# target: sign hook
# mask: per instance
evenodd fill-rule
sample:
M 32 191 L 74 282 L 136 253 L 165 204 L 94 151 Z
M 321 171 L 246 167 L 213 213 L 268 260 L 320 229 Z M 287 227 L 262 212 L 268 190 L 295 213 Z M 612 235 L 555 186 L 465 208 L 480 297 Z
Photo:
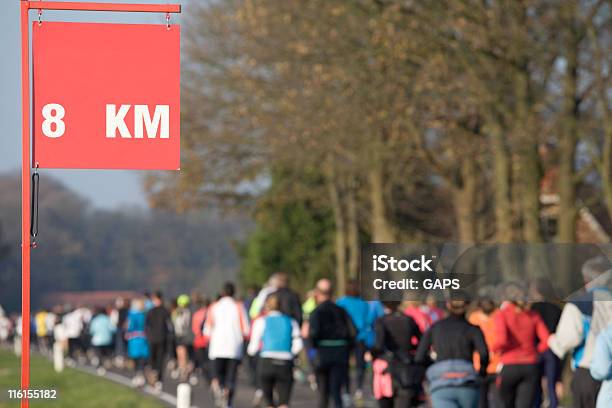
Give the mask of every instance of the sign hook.
M 36 248 L 37 244 L 36 239 L 38 235 L 38 227 L 39 211 L 38 207 L 39 197 L 39 174 L 38 172 L 39 164 L 40 163 L 36 162 L 34 172 L 32 175 L 31 199 L 30 228 L 30 235 L 32 238 L 32 242 L 31 244 L 32 248 Z
M 42 24 L 41 18 L 42 16 L 42 9 L 38 9 L 38 26 L 40 27 Z M 44 0 L 39 0 L 42 1 Z
M 168 11 L 166 14 L 166 23 L 167 29 L 169 32 L 170 28 L 170 14 Z

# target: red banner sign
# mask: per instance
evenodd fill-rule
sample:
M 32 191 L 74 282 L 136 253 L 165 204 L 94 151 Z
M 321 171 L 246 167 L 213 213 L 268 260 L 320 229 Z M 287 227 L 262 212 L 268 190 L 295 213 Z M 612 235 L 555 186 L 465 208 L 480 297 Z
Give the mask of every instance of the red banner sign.
M 48 22 L 33 22 L 33 64 L 34 128 L 33 164 L 43 168 L 148 169 L 178 170 L 180 166 L 180 26 L 150 25 Z

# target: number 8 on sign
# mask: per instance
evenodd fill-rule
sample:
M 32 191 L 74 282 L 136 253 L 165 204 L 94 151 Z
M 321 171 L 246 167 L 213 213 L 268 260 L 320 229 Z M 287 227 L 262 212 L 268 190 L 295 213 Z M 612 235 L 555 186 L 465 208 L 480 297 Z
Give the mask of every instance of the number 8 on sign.
M 43 106 L 42 111 L 42 115 L 44 119 L 42 123 L 42 131 L 45 136 L 52 138 L 59 138 L 64 134 L 65 130 L 65 124 L 63 120 L 65 114 L 65 110 L 63 106 L 59 104 L 54 103 L 50 103 Z M 55 126 L 51 125 L 55 124 Z

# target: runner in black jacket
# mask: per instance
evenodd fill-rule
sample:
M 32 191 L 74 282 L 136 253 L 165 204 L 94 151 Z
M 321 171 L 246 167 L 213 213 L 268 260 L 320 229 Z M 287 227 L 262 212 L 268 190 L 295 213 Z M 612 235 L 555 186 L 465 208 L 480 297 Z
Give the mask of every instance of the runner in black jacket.
M 154 307 L 146 314 L 145 328 L 145 332 L 149 345 L 150 351 L 151 365 L 156 374 L 156 380 L 155 385 L 156 389 L 161 389 L 165 354 L 167 349 L 167 343 L 172 331 L 172 325 L 169 312 L 164 306 L 161 293 L 157 292 L 152 296 L 152 300 Z
M 326 283 L 319 281 L 317 285 L 315 296 L 318 306 L 310 315 L 309 332 L 309 338 L 317 353 L 314 364 L 318 384 L 319 396 L 319 407 L 324 408 L 328 406 L 330 395 L 336 408 L 342 408 L 341 389 L 346 382 L 348 373 L 349 353 L 352 347 L 356 333 L 356 330 L 349 315 L 331 300 L 331 291 Z
M 388 369 L 391 373 L 393 378 L 393 396 L 379 398 L 379 408 L 408 407 L 416 406 L 423 371 L 420 366 L 413 364 L 416 345 L 421 337 L 421 333 L 415 321 L 410 317 L 401 313 L 398 309 L 400 302 L 383 302 L 385 315 L 376 320 L 375 325 L 376 340 L 372 350 L 373 358 L 385 360 L 388 364 Z
M 477 408 L 479 400 L 479 382 L 478 375 L 473 366 L 473 353 L 478 352 L 480 359 L 480 375 L 485 376 L 489 359 L 488 350 L 483 334 L 480 328 L 469 323 L 464 316 L 469 304 L 469 295 L 457 290 L 451 297 L 447 304 L 449 316 L 433 324 L 431 328 L 425 333 L 419 344 L 415 358 L 417 362 L 426 362 L 430 348 L 436 352 L 436 362 L 428 368 L 427 377 L 429 381 L 433 408 L 453 405 L 464 408 Z

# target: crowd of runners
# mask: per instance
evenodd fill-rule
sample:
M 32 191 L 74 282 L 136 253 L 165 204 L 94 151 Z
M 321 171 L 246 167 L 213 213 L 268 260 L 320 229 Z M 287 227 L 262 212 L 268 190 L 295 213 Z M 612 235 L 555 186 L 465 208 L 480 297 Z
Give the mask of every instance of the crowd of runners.
M 380 407 L 432 406 L 437 407 L 558 407 L 568 399 L 574 407 L 612 407 L 612 299 L 608 284 L 601 283 L 610 277 L 612 266 L 606 258 L 599 257 L 586 262 L 581 271 L 587 283 L 585 290 L 562 305 L 546 301 L 546 282 L 512 283 L 499 288 L 496 297 L 483 296 L 475 300 L 462 291 L 453 291 L 443 303 L 432 297 L 419 301 L 390 302 L 366 301 L 360 298 L 357 282 L 349 281 L 344 295 L 334 300 L 332 282 L 323 278 L 303 299 L 290 288 L 286 273 L 274 273 L 263 288 L 238 298 L 233 282 L 225 283 L 215 299 L 185 294 L 167 300 L 161 292 L 147 293 L 132 299 L 117 299 L 116 303 L 105 308 L 58 306 L 49 310 L 40 310 L 32 318 L 32 339 L 42 353 L 49 353 L 54 342 L 63 346 L 69 363 L 89 363 L 102 372 L 114 366 L 132 370 L 135 388 L 149 384 L 161 391 L 166 376 L 198 386 L 210 387 L 217 407 L 232 407 L 239 367 L 247 374 L 254 388 L 253 406 L 289 407 L 294 381 L 307 383 L 318 396 L 318 406 L 350 407 L 375 398 Z M 7 342 L 20 335 L 20 318 L 0 315 L 0 340 Z

